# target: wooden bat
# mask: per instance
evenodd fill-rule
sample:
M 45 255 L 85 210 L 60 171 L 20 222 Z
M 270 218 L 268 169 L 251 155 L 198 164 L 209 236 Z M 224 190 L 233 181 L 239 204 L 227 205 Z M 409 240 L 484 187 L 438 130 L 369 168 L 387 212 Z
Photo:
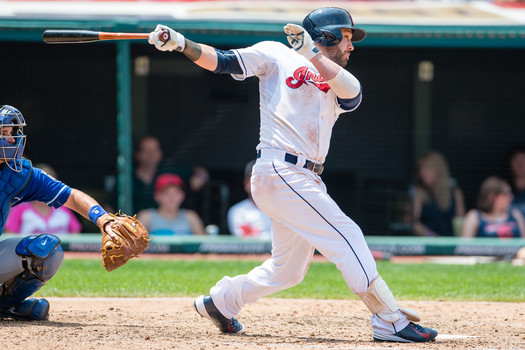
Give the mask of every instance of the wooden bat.
M 149 33 L 128 33 L 106 32 L 83 30 L 45 30 L 43 34 L 43 42 L 50 44 L 63 44 L 82 43 L 86 43 L 107 40 L 148 39 Z M 170 36 L 168 31 L 164 31 L 160 36 L 160 40 L 165 42 L 169 40 Z

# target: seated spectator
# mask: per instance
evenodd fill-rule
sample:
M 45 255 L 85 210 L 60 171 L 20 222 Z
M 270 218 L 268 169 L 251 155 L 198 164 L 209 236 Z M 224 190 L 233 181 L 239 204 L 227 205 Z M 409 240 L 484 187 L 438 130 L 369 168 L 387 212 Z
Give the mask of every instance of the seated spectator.
M 519 210 L 511 208 L 512 194 L 510 185 L 504 180 L 498 177 L 493 176 L 486 179 L 483 183 L 481 187 L 476 209 L 470 210 L 466 215 L 463 224 L 462 237 L 487 237 L 514 238 L 525 237 L 525 219 Z
M 148 230 L 151 235 L 204 235 L 205 231 L 203 222 L 194 210 L 184 209 L 180 207 L 185 198 L 184 182 L 178 175 L 171 173 L 166 173 L 158 176 L 155 182 L 154 191 L 154 199 L 158 205 L 158 209 L 152 208 L 141 210 L 138 214 L 138 218 Z
M 412 208 L 413 230 L 414 234 L 421 236 L 450 236 L 454 235 L 453 221 L 455 217 L 463 217 L 465 213 L 464 197 L 461 190 L 450 176 L 448 165 L 444 157 L 441 153 L 435 151 L 431 151 L 422 156 L 418 163 L 418 182 L 414 188 Z
M 253 166 L 256 161 L 251 161 L 246 165 L 244 175 L 244 188 L 248 196 L 246 199 L 232 206 L 228 212 L 228 223 L 229 229 L 232 235 L 243 237 L 250 237 L 264 239 L 271 239 L 271 219 L 258 208 L 253 200 L 251 193 L 251 185 L 250 180 Z
M 32 201 L 34 202 L 26 202 L 13 207 L 9 215 L 4 232 L 22 234 L 27 235 L 44 233 L 59 234 L 78 233 L 82 230 L 82 226 L 77 218 L 70 209 L 64 206 L 57 209 L 53 208 L 42 202 Z M 53 168 L 45 164 L 39 164 L 34 167 L 40 168 L 52 177 L 57 178 L 56 173 Z
M 187 203 L 186 207 L 193 205 L 195 194 L 203 188 L 209 181 L 209 174 L 206 168 L 200 166 L 195 168 L 187 166 L 182 166 L 169 161 L 164 161 L 164 154 L 159 139 L 154 136 L 144 136 L 136 143 L 133 155 L 134 159 L 133 180 L 132 184 L 133 198 L 133 211 L 138 212 L 143 209 L 153 208 L 157 208 L 157 203 L 154 198 L 154 187 L 155 181 L 158 175 L 164 173 L 174 173 L 179 174 L 183 180 L 190 185 L 186 198 Z M 109 205 L 114 212 L 118 206 L 117 200 L 118 194 L 118 190 L 116 182 L 110 190 L 110 201 Z
M 522 215 L 525 216 L 525 146 L 516 146 L 511 149 L 508 156 L 509 177 L 508 179 L 514 196 L 512 204 L 514 207 L 521 211 Z

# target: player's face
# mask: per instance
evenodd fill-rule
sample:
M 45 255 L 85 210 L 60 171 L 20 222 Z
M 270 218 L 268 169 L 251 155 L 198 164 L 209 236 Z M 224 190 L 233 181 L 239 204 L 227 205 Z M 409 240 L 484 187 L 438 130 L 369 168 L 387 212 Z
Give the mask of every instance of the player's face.
M 9 126 L 4 126 L 6 127 L 1 127 L 1 135 L 3 140 L 5 138 L 10 145 L 11 143 L 11 145 L 15 143 L 15 140 L 13 136 L 12 138 L 13 127 Z
M 343 38 L 340 43 L 336 46 L 330 47 L 322 47 L 321 49 L 324 55 L 334 62 L 343 67 L 347 65 L 351 53 L 354 49 L 354 47 L 351 40 L 353 35 L 351 29 L 341 29 L 342 34 Z

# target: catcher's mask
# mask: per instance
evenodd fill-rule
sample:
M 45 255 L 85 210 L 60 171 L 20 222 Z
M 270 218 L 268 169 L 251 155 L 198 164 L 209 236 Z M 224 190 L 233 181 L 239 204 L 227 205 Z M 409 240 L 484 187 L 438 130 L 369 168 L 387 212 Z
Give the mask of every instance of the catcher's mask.
M 341 30 L 343 28 L 352 30 L 352 42 L 357 42 L 363 40 L 366 36 L 366 32 L 360 28 L 356 28 L 349 12 L 341 8 L 333 7 L 324 7 L 313 11 L 304 18 L 302 26 L 310 35 L 314 41 L 325 47 L 335 46 L 339 44 L 343 38 Z
M 26 137 L 23 132 L 23 128 L 26 124 L 23 116 L 17 108 L 7 105 L 0 106 L 0 160 L 4 161 L 11 169 L 18 172 L 22 169 L 21 160 L 25 145 Z

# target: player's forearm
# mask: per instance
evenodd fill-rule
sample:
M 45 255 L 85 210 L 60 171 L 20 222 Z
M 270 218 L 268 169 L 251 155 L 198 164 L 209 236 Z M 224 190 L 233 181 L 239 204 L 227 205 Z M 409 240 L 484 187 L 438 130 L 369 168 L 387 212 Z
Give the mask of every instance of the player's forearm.
M 315 55 L 311 61 L 325 81 L 333 90 L 339 98 L 348 99 L 357 97 L 361 90 L 360 82 L 349 72 L 322 54 Z
M 100 227 L 100 222 L 104 215 L 108 215 L 105 210 L 100 207 L 98 202 L 93 198 L 87 194 L 83 192 L 76 189 L 72 189 L 71 193 L 68 199 L 64 205 L 74 211 L 86 218 L 94 221 L 96 225 Z M 96 213 L 92 213 L 93 209 L 97 209 L 100 211 Z
M 190 40 L 186 39 L 185 42 L 185 49 L 181 52 L 185 55 L 195 63 L 201 67 L 210 71 L 214 71 L 217 66 L 217 54 L 214 48 L 210 46 L 203 44 L 196 43 Z
M 65 206 L 85 217 L 88 218 L 90 208 L 98 204 L 95 199 L 88 195 L 76 189 L 72 189 L 71 193 L 68 199 L 65 204 Z
M 319 73 L 323 78 L 326 81 L 333 79 L 339 72 L 343 68 L 323 55 L 322 54 L 318 54 L 311 59 L 312 64 L 314 65 Z

